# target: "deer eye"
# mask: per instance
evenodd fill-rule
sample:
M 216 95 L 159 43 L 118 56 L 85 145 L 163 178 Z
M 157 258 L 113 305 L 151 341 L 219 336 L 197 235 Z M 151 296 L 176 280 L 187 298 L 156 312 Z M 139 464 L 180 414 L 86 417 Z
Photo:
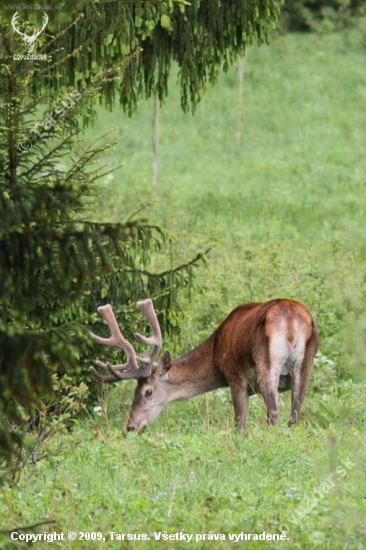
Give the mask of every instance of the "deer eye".
M 147 398 L 151 397 L 151 396 L 153 392 L 151 389 L 148 389 L 145 393 L 145 397 Z

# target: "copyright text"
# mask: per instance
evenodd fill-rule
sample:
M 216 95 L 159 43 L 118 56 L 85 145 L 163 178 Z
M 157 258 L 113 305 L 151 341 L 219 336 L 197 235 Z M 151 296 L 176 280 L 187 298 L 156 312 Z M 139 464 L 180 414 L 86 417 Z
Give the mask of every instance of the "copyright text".
M 180 541 L 188 543 L 192 543 L 206 541 L 228 540 L 236 543 L 249 540 L 253 541 L 274 540 L 280 541 L 289 540 L 285 532 L 280 534 L 263 532 L 261 533 L 243 533 L 245 532 L 227 534 L 210 532 L 206 533 L 187 533 L 180 531 L 169 533 L 165 531 L 154 532 L 150 535 L 145 533 L 121 533 L 113 531 L 104 534 L 101 532 L 70 532 L 66 533 L 62 532 L 45 533 L 22 533 L 15 531 L 10 534 L 11 541 L 22 541 L 30 544 L 39 542 L 72 541 L 77 540 L 106 542 L 107 541 L 148 541 L 152 540 L 171 541 Z

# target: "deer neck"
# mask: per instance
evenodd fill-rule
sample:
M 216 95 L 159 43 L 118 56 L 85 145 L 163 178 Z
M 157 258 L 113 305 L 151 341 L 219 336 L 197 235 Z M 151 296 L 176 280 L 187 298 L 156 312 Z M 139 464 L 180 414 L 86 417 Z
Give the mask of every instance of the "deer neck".
M 188 399 L 195 396 L 227 385 L 226 381 L 215 368 L 213 361 L 213 339 L 211 337 L 196 348 L 177 359 L 173 360 L 166 381 L 169 387 L 169 402 L 184 399 Z

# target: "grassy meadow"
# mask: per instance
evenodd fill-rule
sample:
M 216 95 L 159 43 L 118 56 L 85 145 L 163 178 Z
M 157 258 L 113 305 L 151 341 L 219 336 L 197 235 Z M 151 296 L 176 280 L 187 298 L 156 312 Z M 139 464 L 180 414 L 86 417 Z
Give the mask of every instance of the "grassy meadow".
M 157 185 L 154 191 L 151 181 L 151 129 L 152 101 L 142 102 L 131 120 L 117 109 L 112 113 L 100 110 L 97 124 L 86 133 L 89 140 L 116 125 L 117 146 L 106 162 L 112 167 L 124 162 L 124 167 L 104 180 L 95 209 L 100 220 L 121 221 L 143 203 L 152 203 L 140 214 L 167 229 L 175 237 L 155 259 L 152 268 L 163 269 L 187 260 L 198 252 L 210 248 L 206 264 L 197 269 L 190 300 L 181 298 L 184 315 L 180 339 L 163 345 L 177 355 L 202 341 L 237 304 L 286 296 L 308 304 L 320 330 L 320 349 L 298 428 L 286 428 L 291 396 L 281 396 L 281 427 L 268 429 L 261 396 L 251 398 L 248 430 L 243 437 L 234 432 L 232 407 L 228 390 L 221 390 L 184 402 L 171 404 L 142 435 L 122 435 L 134 389 L 133 381 L 121 384 L 100 395 L 99 411 L 90 410 L 71 433 L 61 435 L 49 442 L 50 457 L 25 470 L 18 486 L 0 489 L 0 525 L 7 530 L 40 522 L 50 522 L 34 528 L 34 533 L 102 532 L 105 542 L 88 540 L 33 543 L 35 548 L 154 548 L 219 548 L 364 549 L 366 532 L 365 433 L 365 309 L 366 99 L 365 42 L 357 32 L 329 35 L 288 35 L 274 38 L 270 47 L 250 49 L 245 66 L 241 141 L 237 144 L 238 106 L 238 69 L 235 65 L 206 94 L 193 117 L 180 111 L 178 90 L 172 78 L 169 99 L 161 110 Z M 286 533 L 285 541 L 231 541 L 229 534 L 264 533 Z M 191 541 L 157 539 L 158 533 L 194 535 Z M 151 540 L 116 540 L 116 534 L 145 535 Z M 7 535 L 0 548 L 21 548 L 19 540 L 11 545 Z

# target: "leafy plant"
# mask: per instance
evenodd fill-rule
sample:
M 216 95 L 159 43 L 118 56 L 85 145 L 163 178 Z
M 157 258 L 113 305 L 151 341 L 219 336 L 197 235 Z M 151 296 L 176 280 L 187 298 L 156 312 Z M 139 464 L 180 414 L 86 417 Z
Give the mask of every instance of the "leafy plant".
M 62 438 L 67 432 L 78 420 L 81 411 L 85 410 L 87 404 L 89 392 L 88 386 L 83 382 L 75 386 L 72 377 L 67 375 L 59 376 L 55 373 L 52 377 L 53 382 L 52 397 L 44 400 L 38 400 L 36 410 L 17 405 L 17 419 L 9 422 L 10 432 L 20 439 L 24 439 L 21 446 L 13 457 L 6 471 L 6 483 L 12 485 L 17 484 L 25 466 L 29 466 L 27 478 L 36 471 L 30 465 L 36 466 L 41 459 L 57 457 L 66 441 Z

